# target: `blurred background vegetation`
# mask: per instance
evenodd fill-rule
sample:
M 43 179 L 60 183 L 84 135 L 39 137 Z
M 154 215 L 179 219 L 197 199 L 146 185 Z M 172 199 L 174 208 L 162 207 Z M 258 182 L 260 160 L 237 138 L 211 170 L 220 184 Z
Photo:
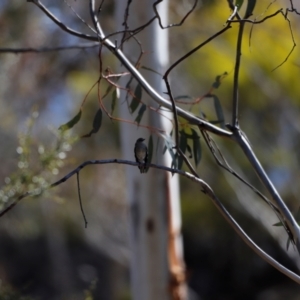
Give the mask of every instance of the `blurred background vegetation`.
M 123 198 L 126 182 L 122 165 L 91 166 L 80 172 L 82 199 L 89 226 L 85 229 L 78 202 L 76 178 L 71 180 L 39 196 L 41 187 L 57 180 L 88 159 L 121 158 L 119 143 L 119 124 L 104 116 L 101 130 L 89 138 L 79 138 L 91 130 L 93 117 L 98 107 L 97 97 L 95 89 L 88 95 L 80 122 L 70 131 L 62 133 L 57 128 L 77 114 L 86 95 L 98 78 L 99 64 L 97 46 L 84 49 L 22 54 L 0 53 L 0 148 L 1 158 L 0 181 L 2 185 L 0 206 L 4 207 L 19 194 L 31 189 L 36 190 L 36 196 L 24 199 L 12 210 L 0 218 L 0 299 L 106 299 L 121 300 L 130 299 L 128 264 L 130 253 L 127 237 L 127 205 Z M 244 37 L 240 87 L 240 122 L 258 157 L 291 210 L 297 212 L 299 205 L 299 92 L 299 48 L 296 47 L 286 62 L 275 70 L 287 57 L 293 46 L 289 23 L 279 14 L 258 25 L 247 24 Z M 198 187 L 185 179 L 181 179 L 181 199 L 183 223 L 184 252 L 187 269 L 187 278 L 193 299 L 298 299 L 299 286 L 265 263 L 248 248 L 222 218 L 209 200 L 199 192 Z M 271 226 L 279 220 L 252 193 L 217 165 L 202 142 L 202 158 L 198 168 L 199 174 L 212 188 L 249 235 L 266 251 L 283 264 L 297 272 L 300 260 L 292 246 L 286 251 L 286 236 L 282 228 Z M 215 92 L 221 102 L 226 122 L 230 122 L 231 100 L 237 26 L 233 25 L 231 29 L 211 42 L 177 67 L 171 76 L 175 96 L 186 95 L 195 99 L 207 93 L 218 74 L 229 73 Z M 60 30 L 33 4 L 15 0 L 1 0 L 0 7 L 0 48 L 36 48 L 78 44 L 84 42 Z M 227 1 L 200 1 L 196 9 L 183 25 L 169 30 L 171 63 L 222 28 L 230 14 Z M 232 166 L 253 184 L 265 192 L 241 151 L 229 142 L 213 137 Z M 67 25 L 79 31 L 91 34 L 90 29 L 76 17 L 65 2 L 48 0 L 42 2 Z M 252 19 L 259 20 L 281 8 L 287 8 L 290 2 L 264 0 L 257 3 Z M 182 106 L 197 115 L 204 113 L 209 120 L 216 120 L 212 98 L 205 98 L 199 104 Z M 113 2 L 105 1 L 101 17 L 105 32 L 114 32 Z M 189 9 L 185 0 L 170 4 L 170 23 L 178 22 Z M 70 0 L 69 4 L 91 25 L 87 2 Z M 295 44 L 299 44 L 300 15 L 289 14 Z M 104 51 L 104 67 L 116 68 L 117 63 L 111 54 Z M 110 107 L 111 98 L 106 98 L 106 106 Z

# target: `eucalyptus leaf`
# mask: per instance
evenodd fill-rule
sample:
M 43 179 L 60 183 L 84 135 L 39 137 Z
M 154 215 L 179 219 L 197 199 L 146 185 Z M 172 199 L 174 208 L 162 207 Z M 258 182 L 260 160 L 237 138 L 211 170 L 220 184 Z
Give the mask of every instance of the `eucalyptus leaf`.
M 192 134 L 194 138 L 193 139 L 193 149 L 194 159 L 196 166 L 198 165 L 201 159 L 202 150 L 201 147 L 200 138 L 197 133 L 194 129 L 190 129 L 192 130 Z
M 132 98 L 132 103 L 131 101 L 130 107 L 131 113 L 135 112 L 135 111 L 139 105 L 141 101 L 142 95 L 142 88 L 140 84 L 138 84 L 135 90 L 134 95 Z
M 183 129 L 181 132 L 180 130 L 180 134 L 179 147 L 184 154 L 186 152 L 187 144 L 187 138 L 185 133 Z M 182 169 L 183 161 L 183 157 L 180 155 L 178 155 L 178 169 Z
M 80 110 L 76 115 L 76 116 L 71 119 L 71 120 L 64 124 L 59 127 L 59 130 L 64 131 L 71 129 L 72 127 L 78 123 L 81 118 L 82 111 L 80 108 Z
M 101 127 L 102 123 L 102 110 L 99 108 L 96 113 L 93 120 L 93 127 L 91 131 L 87 134 L 86 134 L 81 137 L 89 137 L 93 134 L 98 132 Z
M 255 9 L 256 1 L 257 0 L 248 0 L 247 6 L 244 18 L 245 18 L 245 19 L 250 17 L 253 13 L 254 7 Z
M 112 94 L 111 110 L 111 115 L 112 115 L 115 109 L 116 101 L 118 97 L 117 96 L 117 90 L 115 89 Z
M 138 113 L 137 118 L 136 116 L 135 123 L 136 121 L 139 125 L 140 123 L 140 122 L 142 119 L 143 115 L 146 110 L 146 108 L 147 108 L 145 104 L 142 104 L 142 105 L 139 110 Z
M 223 128 L 225 128 L 225 124 L 223 110 L 219 99 L 216 95 L 212 95 L 212 96 L 214 100 L 214 104 L 215 110 L 217 117 L 218 121 L 220 122 L 220 126 Z

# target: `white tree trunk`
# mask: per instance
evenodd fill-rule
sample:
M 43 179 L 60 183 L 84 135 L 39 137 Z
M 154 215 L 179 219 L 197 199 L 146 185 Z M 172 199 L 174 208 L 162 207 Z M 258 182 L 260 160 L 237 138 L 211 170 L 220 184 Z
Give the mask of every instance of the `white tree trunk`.
M 132 254 L 131 268 L 132 295 L 134 300 L 147 299 L 185 299 L 184 265 L 182 259 L 181 222 L 179 199 L 179 181 L 176 175 L 172 177 L 169 173 L 153 169 L 149 170 L 147 174 L 140 174 L 138 168 L 126 167 L 127 189 L 127 196 L 130 209 L 130 238 Z M 145 53 L 140 64 L 163 74 L 168 62 L 168 30 L 161 30 L 156 19 L 152 24 L 141 32 L 137 37 L 140 42 Z M 121 136 L 122 150 L 124 158 L 134 160 L 133 148 L 137 138 L 142 137 L 147 141 L 150 134 L 149 130 L 132 124 L 122 123 L 121 128 Z M 146 0 L 135 0 L 130 6 L 128 24 L 131 30 L 144 24 L 154 16 L 152 5 L 154 1 Z M 172 130 L 172 124 L 155 112 L 150 112 L 148 108 L 140 124 L 163 129 L 168 133 Z M 170 166 L 171 162 L 168 154 L 162 155 L 164 141 L 153 133 L 154 147 L 153 162 L 164 165 Z M 166 89 L 161 76 L 149 71 L 144 71 L 144 75 L 151 85 L 162 95 Z M 127 1 L 116 0 L 116 16 L 117 30 L 124 30 L 123 23 Z M 139 56 L 140 50 L 136 42 L 132 40 L 128 43 L 123 44 L 123 50 L 134 63 Z M 135 116 L 130 115 L 125 99 L 126 92 L 121 91 L 120 104 L 120 117 L 127 120 L 134 120 Z M 158 7 L 163 20 L 167 21 L 167 1 L 163 1 Z M 157 107 L 147 94 L 143 92 L 143 102 L 154 107 Z M 130 76 L 122 79 L 121 85 L 126 86 Z M 156 153 L 156 147 L 159 139 L 158 151 Z M 168 117 L 172 117 L 172 113 L 167 113 Z

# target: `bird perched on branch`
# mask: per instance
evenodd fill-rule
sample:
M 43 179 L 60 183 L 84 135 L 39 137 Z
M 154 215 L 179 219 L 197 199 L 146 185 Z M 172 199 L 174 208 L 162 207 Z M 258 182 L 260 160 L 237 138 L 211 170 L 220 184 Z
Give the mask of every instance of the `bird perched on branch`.
M 147 147 L 144 143 L 145 139 L 142 138 L 138 138 L 135 144 L 134 151 L 136 162 L 140 163 L 141 165 L 138 166 L 140 170 L 140 173 L 146 173 L 147 171 L 147 166 L 146 168 L 148 157 L 148 151 Z

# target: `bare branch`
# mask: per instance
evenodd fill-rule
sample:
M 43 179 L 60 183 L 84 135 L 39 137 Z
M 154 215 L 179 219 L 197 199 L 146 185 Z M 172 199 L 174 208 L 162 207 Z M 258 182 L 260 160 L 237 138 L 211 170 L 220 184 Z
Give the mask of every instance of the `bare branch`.
M 202 136 L 203 134 L 204 139 L 215 159 L 218 165 L 227 171 L 238 179 L 247 186 L 260 198 L 266 203 L 269 205 L 276 215 L 281 222 L 287 233 L 292 242 L 293 242 L 293 236 L 287 225 L 285 220 L 281 214 L 278 208 L 264 195 L 252 185 L 238 174 L 237 172 L 233 170 L 224 157 L 214 141 L 209 135 L 208 133 L 202 130 L 201 129 Z
M 175 101 L 173 97 L 170 85 L 168 79 L 167 75 L 166 74 L 162 77 L 165 81 L 169 97 L 172 104 L 172 111 L 174 116 L 175 134 L 175 143 L 177 152 L 183 159 L 190 170 L 194 176 L 199 177 L 197 173 L 185 155 L 181 150 L 179 144 L 179 125 L 178 118 Z
M 33 3 L 41 9 L 47 16 L 63 30 L 71 34 L 81 38 L 88 39 L 86 40 L 98 41 L 98 37 L 97 36 L 93 36 L 76 31 L 70 28 L 64 24 L 51 13 L 39 0 L 27 0 L 27 2 L 31 2 Z
M 77 186 L 79 201 L 79 203 L 81 211 L 84 221 L 85 224 L 85 228 L 87 228 L 88 223 L 83 209 L 81 197 L 80 187 L 79 172 L 76 173 L 77 177 L 76 175 L 77 181 Z
M 294 12 L 299 15 L 300 15 L 300 12 L 296 11 L 298 10 L 294 8 L 294 5 L 292 0 L 290 0 L 291 8 L 292 9 L 288 9 L 288 11 L 293 12 Z
M 181 26 L 187 18 L 195 9 L 198 2 L 198 0 L 195 0 L 195 1 L 192 7 L 183 18 L 179 23 L 171 24 L 170 24 L 167 26 L 163 26 L 161 20 L 160 16 L 157 10 L 157 5 L 163 1 L 164 0 L 159 0 L 153 3 L 153 9 L 157 18 L 158 18 L 159 24 L 162 29 L 165 29 L 178 26 Z
M 300 276 L 294 273 L 279 263 L 274 259 L 266 253 L 257 245 L 251 239 L 243 230 L 229 213 L 221 202 L 217 197 L 211 188 L 206 182 L 199 178 L 189 173 L 179 170 L 163 166 L 153 164 L 149 164 L 149 167 L 166 171 L 184 176 L 200 185 L 201 191 L 209 197 L 222 215 L 225 219 L 233 228 L 246 244 L 257 254 L 268 263 L 281 272 L 299 284 L 300 284 Z M 49 188 L 57 186 L 65 182 L 69 179 L 75 174 L 78 176 L 79 172 L 85 167 L 89 165 L 101 164 L 109 164 L 114 163 L 130 165 L 135 166 L 139 166 L 139 164 L 135 162 L 125 160 L 113 159 L 109 159 L 107 160 L 93 160 L 87 161 L 83 163 L 64 177 L 50 185 Z M 0 213 L 0 217 L 10 210 L 17 202 L 11 205 Z M 18 201 L 26 197 L 31 195 L 31 192 L 26 192 Z
M 236 232 L 242 239 L 254 252 L 268 263 L 294 281 L 300 285 L 300 276 L 291 271 L 282 265 L 270 256 L 255 244 L 247 234 L 243 230 L 239 225 L 229 213 L 223 205 L 218 199 L 210 188 L 205 182 L 201 182 L 201 186 L 206 186 L 205 189 L 206 194 L 208 195 L 218 209 L 222 215 L 226 220 L 233 228 Z M 200 180 L 196 178 L 191 180 L 197 181 Z
M 233 93 L 233 97 L 232 102 L 233 100 L 232 115 L 232 126 L 235 127 L 239 127 L 238 118 L 238 111 L 239 113 L 238 107 L 239 97 L 238 93 L 239 81 L 239 74 L 241 58 L 241 51 L 242 43 L 244 28 L 244 23 L 240 23 L 239 26 L 239 30 L 237 39 L 236 54 L 235 65 L 234 72 Z
M 231 27 L 230 23 L 227 23 L 227 24 L 223 29 L 219 31 L 215 34 L 210 37 L 199 45 L 190 51 L 179 59 L 169 67 L 165 73 L 164 77 L 168 77 L 169 74 L 172 70 L 173 69 L 183 61 L 190 56 L 200 49 L 214 39 L 226 31 L 231 28 Z
M 232 20 L 231 23 L 245 23 L 258 24 L 262 23 L 268 19 L 272 18 L 278 14 L 281 13 L 283 13 L 283 9 L 279 9 L 279 10 L 272 14 L 267 16 L 261 20 L 257 21 L 256 20 L 244 19 Z
M 283 220 L 285 220 L 289 231 L 291 232 L 293 236 L 292 240 L 293 240 L 296 246 L 299 253 L 300 253 L 300 229 L 295 219 L 289 210 L 276 189 L 271 181 L 257 158 L 254 153 L 245 135 L 242 131 L 237 128 L 232 128 L 234 136 L 234 138 L 244 152 L 250 163 L 256 172 L 258 177 L 262 182 L 269 192 L 281 215 Z
M 281 63 L 271 71 L 274 71 L 280 67 L 286 62 L 287 62 L 287 61 L 293 52 L 296 46 L 296 44 L 293 33 L 290 20 L 288 18 L 287 13 L 289 12 L 286 12 L 285 18 L 287 21 L 289 25 L 290 32 L 293 44 L 292 48 L 282 63 Z

